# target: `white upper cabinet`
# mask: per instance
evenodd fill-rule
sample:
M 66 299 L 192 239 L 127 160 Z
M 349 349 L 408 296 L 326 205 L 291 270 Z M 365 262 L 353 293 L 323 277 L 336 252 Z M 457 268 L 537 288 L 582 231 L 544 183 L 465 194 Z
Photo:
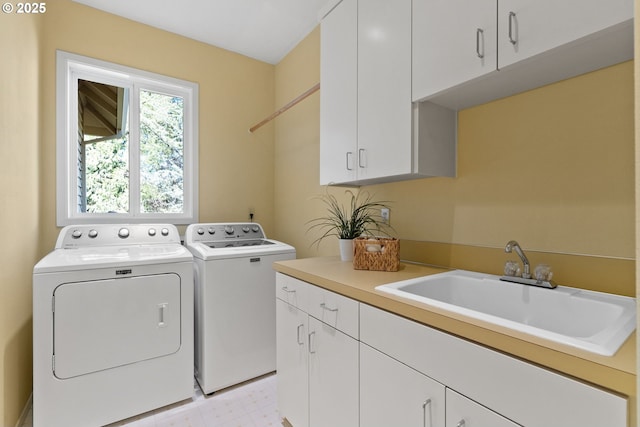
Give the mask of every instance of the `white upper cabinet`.
M 498 0 L 498 26 L 500 33 L 498 40 L 499 59 L 497 68 L 503 68 L 522 60 L 542 53 L 591 35 L 596 35 L 601 31 L 611 28 L 632 18 L 633 10 L 633 0 Z M 583 41 L 589 43 L 588 39 Z
M 358 178 L 363 180 L 412 173 L 411 44 L 411 0 L 367 0 L 358 2 Z
M 321 22 L 321 56 L 320 127 L 321 131 L 320 158 L 320 181 L 324 184 L 334 182 L 338 183 L 356 180 L 357 132 L 357 0 L 342 0 Z
M 633 0 L 479 0 L 475 1 L 451 0 L 413 0 L 413 101 L 426 100 L 456 110 L 480 104 L 628 60 L 633 58 Z
M 496 0 L 413 0 L 413 15 L 412 19 L 413 35 L 412 57 L 413 67 L 413 100 L 416 101 L 449 88 L 463 82 L 468 81 L 495 71 L 497 64 L 497 33 Z
M 412 70 L 411 59 L 412 29 L 412 0 L 343 0 L 323 18 L 321 25 L 321 98 L 320 141 L 320 184 L 351 184 L 360 185 L 431 176 L 455 176 L 456 124 L 456 112 L 439 106 L 429 105 L 412 105 Z

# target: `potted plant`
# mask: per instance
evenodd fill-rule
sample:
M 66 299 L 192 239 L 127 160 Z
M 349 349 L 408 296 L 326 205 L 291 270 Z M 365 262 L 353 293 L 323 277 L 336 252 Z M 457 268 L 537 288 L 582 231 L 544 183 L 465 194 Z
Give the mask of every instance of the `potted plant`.
M 308 230 L 320 229 L 322 233 L 312 244 L 318 244 L 325 238 L 329 236 L 336 236 L 339 240 L 341 257 L 343 261 L 353 260 L 353 239 L 365 235 L 388 234 L 387 230 L 391 227 L 381 218 L 381 208 L 388 209 L 387 202 L 381 201 L 374 201 L 372 195 L 366 191 L 359 191 L 345 190 L 347 203 L 343 204 L 338 198 L 327 190 L 324 194 L 316 197 L 327 206 L 327 216 L 316 218 L 308 222 L 309 226 Z

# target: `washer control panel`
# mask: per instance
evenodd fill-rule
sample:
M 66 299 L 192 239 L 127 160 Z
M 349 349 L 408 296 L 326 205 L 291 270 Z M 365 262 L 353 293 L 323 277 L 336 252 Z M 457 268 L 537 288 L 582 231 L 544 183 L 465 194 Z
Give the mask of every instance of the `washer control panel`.
M 187 242 L 200 242 L 223 241 L 233 239 L 265 239 L 266 237 L 262 228 L 258 223 L 205 223 L 203 224 L 193 224 L 188 227 L 186 236 Z
M 61 248 L 69 249 L 81 247 L 94 246 L 127 245 L 156 244 L 181 243 L 179 232 L 175 226 L 171 224 L 97 224 L 93 225 L 78 225 L 66 226 L 60 233 L 56 245 L 56 249 Z

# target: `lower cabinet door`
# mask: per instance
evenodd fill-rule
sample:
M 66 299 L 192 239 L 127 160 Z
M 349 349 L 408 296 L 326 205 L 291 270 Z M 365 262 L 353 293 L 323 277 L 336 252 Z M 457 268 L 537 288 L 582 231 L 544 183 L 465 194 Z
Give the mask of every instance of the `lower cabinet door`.
M 445 386 L 415 370 L 366 345 L 360 343 L 360 377 L 361 381 L 360 396 L 360 426 L 367 427 L 413 426 L 418 427 L 445 427 Z
M 446 427 L 518 427 L 519 425 L 475 402 L 450 389 L 446 389 Z
M 358 341 L 309 315 L 309 333 L 308 337 L 309 353 L 309 427 L 355 427 L 359 426 L 359 352 Z
M 309 423 L 308 414 L 308 362 L 307 329 L 308 317 L 307 313 L 279 299 L 276 299 L 276 314 L 277 324 L 276 333 L 278 409 L 281 417 L 287 419 L 293 427 L 308 427 Z

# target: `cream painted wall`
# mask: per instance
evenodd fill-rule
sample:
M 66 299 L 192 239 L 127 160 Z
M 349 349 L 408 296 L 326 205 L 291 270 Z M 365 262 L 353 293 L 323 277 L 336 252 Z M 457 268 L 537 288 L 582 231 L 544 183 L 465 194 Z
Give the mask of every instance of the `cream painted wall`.
M 330 256 L 339 254 L 337 243 L 332 239 L 325 239 L 317 244 L 313 243 L 320 235 L 320 230 L 308 230 L 308 221 L 324 213 L 324 204 L 314 198 L 328 190 L 340 200 L 348 201 L 345 195 L 346 187 L 327 188 L 319 185 L 319 179 L 320 95 L 316 93 L 275 119 L 275 209 L 276 233 L 273 237 L 293 245 L 296 249 L 298 258 L 314 256 Z M 318 26 L 278 64 L 275 71 L 276 105 L 281 106 L 293 99 L 320 81 L 320 30 Z
M 319 184 L 319 92 L 317 92 L 274 120 L 276 146 L 275 167 L 275 179 L 276 233 L 274 237 L 295 246 L 298 258 L 319 255 L 336 255 L 336 247 L 329 241 L 323 241 L 318 248 L 310 245 L 318 234 L 306 234 L 306 222 L 316 216 L 320 205 L 311 198 L 315 195 L 320 194 L 325 190 Z M 275 74 L 276 106 L 284 105 L 320 81 L 320 58 L 319 53 L 320 33 L 319 26 L 277 65 Z
M 0 170 L 0 180 L 3 184 L 0 193 L 0 222 L 3 226 L 3 243 L 0 247 L 0 256 L 3 275 L 0 288 L 0 425 L 12 427 L 18 419 L 31 392 L 32 365 L 31 350 L 32 345 L 31 310 L 32 293 L 31 278 L 33 266 L 37 260 L 39 239 L 38 212 L 39 208 L 38 195 L 39 162 L 38 143 L 40 134 L 39 123 L 39 46 L 42 18 L 34 16 L 1 14 L 0 19 L 0 49 L 3 59 L 0 63 L 0 157 L 3 161 Z
M 44 237 L 41 253 L 46 253 L 53 245 L 59 230 L 55 224 L 55 51 L 59 49 L 199 83 L 199 141 L 199 184 L 200 222 L 248 220 L 249 208 L 255 209 L 255 219 L 265 227 L 267 233 L 272 233 L 274 226 L 273 160 L 274 156 L 273 129 L 267 126 L 250 135 L 247 129 L 274 111 L 274 66 L 265 63 L 128 20 L 67 0 L 48 3 L 42 45 L 42 62 L 43 132 L 41 148 L 43 157 L 40 220 Z
M 391 222 L 400 238 L 502 248 L 509 239 L 517 239 L 525 249 L 552 252 L 627 258 L 635 258 L 634 219 L 634 184 L 633 61 L 459 112 L 458 178 L 431 178 L 365 187 L 379 199 L 392 201 Z M 305 100 L 276 121 L 276 215 L 278 236 L 296 246 L 299 256 L 338 254 L 335 246 L 326 242 L 318 249 L 309 246 L 314 236 L 304 234 L 306 221 L 323 214 L 323 206 L 308 199 L 324 190 L 318 185 L 319 127 L 319 96 Z M 319 72 L 319 30 L 315 31 L 276 67 L 276 99 L 281 103 L 315 83 Z M 336 188 L 330 190 L 339 195 L 344 190 Z
M 502 248 L 510 239 L 517 239 L 525 249 L 531 250 L 612 257 L 634 258 L 634 189 L 633 62 L 628 62 L 534 90 L 459 112 L 457 177 L 453 179 L 439 178 L 374 186 L 370 190 L 386 200 L 393 200 L 392 223 L 401 238 Z

